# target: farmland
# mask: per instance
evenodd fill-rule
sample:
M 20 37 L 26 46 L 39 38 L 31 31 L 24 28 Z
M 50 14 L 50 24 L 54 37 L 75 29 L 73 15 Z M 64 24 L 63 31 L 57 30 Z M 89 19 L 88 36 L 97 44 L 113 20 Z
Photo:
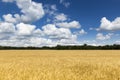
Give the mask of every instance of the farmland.
M 120 51 L 118 50 L 77 50 L 59 50 L 61 51 L 55 50 L 1 50 L 0 53 L 0 80 L 120 80 Z

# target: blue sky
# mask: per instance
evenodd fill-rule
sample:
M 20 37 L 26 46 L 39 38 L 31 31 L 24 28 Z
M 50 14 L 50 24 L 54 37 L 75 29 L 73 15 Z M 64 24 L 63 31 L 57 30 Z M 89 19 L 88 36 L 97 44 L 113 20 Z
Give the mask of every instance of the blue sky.
M 35 46 L 39 47 L 44 46 L 68 45 L 80 45 L 86 43 L 90 45 L 99 45 L 116 44 L 120 44 L 120 38 L 119 40 L 120 34 L 119 35 L 120 25 L 120 0 L 0 0 L 0 41 L 1 41 L 0 45 L 5 46 Z

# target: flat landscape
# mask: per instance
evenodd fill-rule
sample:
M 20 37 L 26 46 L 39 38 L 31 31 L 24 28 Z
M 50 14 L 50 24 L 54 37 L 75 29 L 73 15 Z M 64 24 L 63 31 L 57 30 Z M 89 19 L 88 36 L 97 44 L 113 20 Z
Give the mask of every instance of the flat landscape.
M 55 50 L 5 50 L 1 50 L 0 53 L 0 80 L 120 80 L 120 51 L 114 50 L 73 50 L 59 50 L 61 51 Z

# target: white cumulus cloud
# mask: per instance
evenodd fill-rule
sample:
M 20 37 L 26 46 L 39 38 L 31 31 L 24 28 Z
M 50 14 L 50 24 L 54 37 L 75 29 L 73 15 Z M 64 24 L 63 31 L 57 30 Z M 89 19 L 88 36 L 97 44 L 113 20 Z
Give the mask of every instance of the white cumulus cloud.
M 36 26 L 28 24 L 21 23 L 16 25 L 17 31 L 16 31 L 18 35 L 31 35 L 34 30 L 35 30 Z
M 66 15 L 62 13 L 57 15 L 56 14 L 55 19 L 58 21 L 66 21 L 67 19 L 67 15 Z
M 79 32 L 80 35 L 83 35 L 88 33 L 83 29 L 82 28 Z
M 3 16 L 5 20 L 10 21 L 8 22 L 12 21 L 10 22 L 20 20 L 22 22 L 27 23 L 32 22 L 38 20 L 43 17 L 45 13 L 44 14 L 44 10 L 42 4 L 43 3 L 37 3 L 31 0 L 10 0 L 12 1 L 6 0 L 2 0 L 5 2 L 11 2 L 15 1 L 17 6 L 18 6 L 19 9 L 21 9 L 22 15 L 15 14 L 14 17 L 10 14 L 5 15 Z M 14 18 L 15 16 L 15 20 Z
M 69 29 L 63 28 L 58 28 L 53 24 L 48 24 L 42 27 L 43 31 L 43 33 L 49 36 L 49 38 L 63 39 L 70 39 L 72 35 L 71 31 Z
M 97 30 L 106 30 L 111 31 L 120 30 L 120 17 L 118 17 L 113 21 L 108 20 L 106 17 L 103 17 L 101 20 L 101 24 L 99 29 Z
M 49 5 L 45 7 L 47 7 L 46 10 L 44 6 L 44 9 L 42 3 L 38 3 L 31 0 L 2 0 L 2 1 L 7 3 L 10 2 L 10 3 L 13 2 L 16 4 L 20 11 L 20 15 L 19 13 L 12 14 L 10 13 L 2 15 L 3 20 L 0 21 L 0 45 L 5 46 L 13 46 L 22 47 L 33 46 L 37 47 L 48 46 L 55 46 L 59 44 L 60 45 L 74 45 L 78 44 L 77 37 L 77 35 L 73 34 L 71 29 L 69 28 L 80 28 L 81 26 L 79 22 L 74 20 L 75 21 L 68 22 L 66 21 L 69 21 L 68 18 L 69 20 L 68 16 L 63 13 L 59 13 L 56 5 Z M 41 26 L 37 27 L 37 26 L 32 24 L 32 22 L 37 21 L 42 18 L 45 14 L 49 20 L 47 21 L 51 21 L 51 23 L 47 23 L 43 26 Z M 71 3 L 62 1 L 61 4 L 62 4 L 67 7 L 70 5 L 70 4 Z M 86 31 L 81 31 L 81 33 L 85 32 Z M 42 28 L 39 28 L 40 27 Z
M 18 22 L 16 20 L 16 18 L 14 18 L 12 14 L 6 14 L 8 15 L 3 15 L 3 17 L 6 22 L 14 23 Z
M 55 24 L 59 27 L 68 28 L 80 28 L 81 26 L 79 22 L 77 21 L 74 21 L 70 22 L 63 22 Z
M 0 25 L 0 33 L 11 33 L 15 32 L 15 28 L 14 24 L 6 22 L 1 22 Z
M 99 33 L 96 35 L 96 39 L 101 40 L 106 40 L 110 39 L 113 34 L 111 33 L 109 33 L 105 35 L 101 34 L 103 33 Z

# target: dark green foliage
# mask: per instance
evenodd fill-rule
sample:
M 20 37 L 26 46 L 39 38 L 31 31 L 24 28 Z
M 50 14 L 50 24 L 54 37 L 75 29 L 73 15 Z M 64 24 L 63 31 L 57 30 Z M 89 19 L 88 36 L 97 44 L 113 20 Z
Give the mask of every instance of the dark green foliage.
M 78 46 L 64 46 L 58 45 L 55 47 L 46 47 L 48 46 L 40 47 L 16 47 L 4 46 L 0 46 L 0 50 L 120 50 L 120 45 L 115 44 L 113 45 L 97 46 L 93 46 L 85 44 L 84 45 Z

